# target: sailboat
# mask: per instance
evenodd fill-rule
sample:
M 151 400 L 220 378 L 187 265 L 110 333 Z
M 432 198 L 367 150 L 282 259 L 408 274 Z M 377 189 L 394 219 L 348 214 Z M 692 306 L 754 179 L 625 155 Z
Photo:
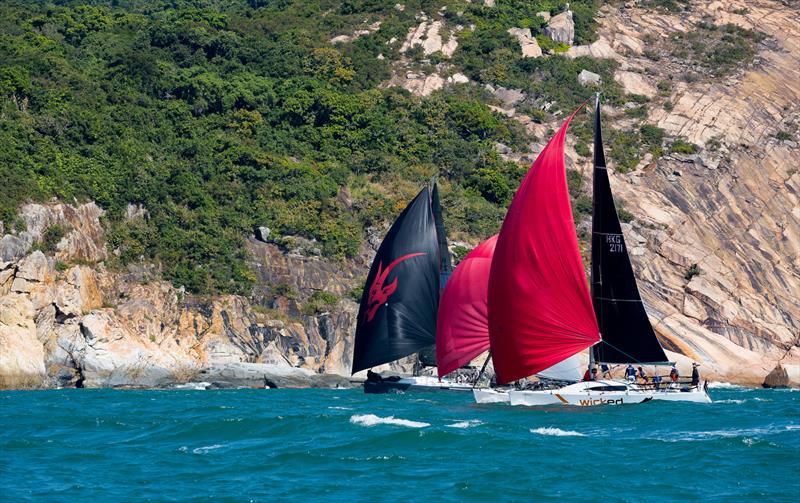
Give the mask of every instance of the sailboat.
M 602 142 L 600 103 L 598 95 L 595 105 L 593 173 L 593 205 L 590 296 L 599 332 L 601 337 L 589 350 L 589 365 L 592 369 L 596 363 L 607 364 L 671 365 L 650 324 L 634 275 L 610 186 Z M 508 393 L 511 405 L 538 405 L 557 404 L 587 406 L 639 403 L 655 400 L 689 401 L 707 403 L 711 402 L 705 386 L 677 384 L 661 385 L 641 384 L 630 380 L 601 379 L 578 382 L 562 388 L 549 390 L 515 390 Z
M 432 376 L 392 377 L 384 378 L 370 369 L 417 353 L 422 364 L 429 360 L 436 338 L 436 324 L 440 293 L 452 270 L 442 218 L 437 186 L 434 181 L 432 189 L 425 186 L 404 210 L 391 227 L 379 247 L 368 274 L 357 317 L 352 374 L 370 368 L 363 390 L 368 393 L 380 393 L 406 391 L 471 390 L 469 385 L 438 379 Z
M 490 343 L 488 323 L 488 286 L 490 269 L 498 235 L 494 235 L 482 242 L 463 259 L 456 268 L 442 295 L 438 316 L 436 345 L 438 369 L 438 375 L 442 378 L 473 360 L 490 349 Z M 538 379 L 553 383 L 570 383 L 580 380 L 583 370 L 583 365 L 579 357 L 573 356 L 537 374 Z M 480 403 L 501 402 L 509 402 L 508 389 L 474 386 L 473 392 Z M 480 379 L 489 360 L 489 354 L 476 381 Z
M 477 388 L 473 392 L 478 403 L 508 401 L 513 405 L 545 405 L 558 404 L 584 406 L 646 402 L 654 399 L 711 402 L 705 387 L 683 385 L 658 387 L 611 379 L 580 382 L 574 372 L 578 355 L 588 349 L 590 368 L 596 363 L 670 364 L 648 320 L 633 273 L 610 189 L 603 152 L 598 96 L 595 117 L 595 138 L 592 259 L 591 291 L 587 285 L 569 201 L 564 162 L 564 143 L 568 124 L 585 103 L 571 115 L 537 158 L 514 197 L 493 250 L 489 274 L 473 278 L 486 286 L 489 342 L 498 384 L 508 383 L 563 366 L 573 369 L 571 385 L 534 390 L 512 390 Z

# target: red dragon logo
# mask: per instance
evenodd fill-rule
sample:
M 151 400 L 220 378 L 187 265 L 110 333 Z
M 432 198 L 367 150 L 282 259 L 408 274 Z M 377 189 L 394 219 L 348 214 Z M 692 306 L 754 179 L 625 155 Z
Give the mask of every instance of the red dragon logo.
M 410 258 L 421 255 L 425 255 L 425 253 L 412 253 L 400 257 L 391 262 L 384 271 L 382 267 L 382 262 L 379 262 L 379 267 L 374 280 L 369 290 L 368 296 L 367 309 L 365 313 L 365 318 L 366 322 L 371 322 L 380 307 L 387 303 L 389 296 L 393 294 L 397 288 L 398 279 L 397 277 L 388 285 L 384 284 L 393 268 L 402 262 Z

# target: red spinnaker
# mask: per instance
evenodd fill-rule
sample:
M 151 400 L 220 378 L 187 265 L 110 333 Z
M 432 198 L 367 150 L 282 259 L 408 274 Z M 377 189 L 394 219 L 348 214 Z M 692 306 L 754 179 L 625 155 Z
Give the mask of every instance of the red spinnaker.
M 458 265 L 449 280 L 441 297 L 437 321 L 436 354 L 439 378 L 466 364 L 489 348 L 488 309 L 488 286 L 491 263 L 497 239 L 496 235 L 486 240 L 468 254 Z
M 510 206 L 499 235 L 491 265 L 488 296 L 490 338 L 493 361 L 498 383 L 506 383 L 533 375 L 599 342 L 600 337 L 577 240 L 566 180 L 564 157 L 564 143 L 568 125 L 581 106 L 569 118 L 541 152 L 522 182 Z

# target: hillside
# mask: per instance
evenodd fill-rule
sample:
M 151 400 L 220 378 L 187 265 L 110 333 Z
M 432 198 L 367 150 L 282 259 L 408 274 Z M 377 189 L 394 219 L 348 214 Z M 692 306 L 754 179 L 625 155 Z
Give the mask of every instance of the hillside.
M 607 155 L 616 174 L 612 180 L 648 311 L 665 345 L 683 357 L 704 362 L 708 375 L 757 385 L 781 362 L 777 372 L 800 384 L 800 230 L 797 69 L 800 40 L 797 11 L 773 1 L 728 3 L 700 1 L 582 2 L 520 2 L 235 1 L 121 2 L 2 3 L 0 28 L 0 198 L 0 371 L 7 386 L 150 384 L 193 378 L 216 365 L 255 361 L 343 374 L 349 369 L 355 302 L 373 249 L 388 224 L 426 179 L 439 176 L 447 226 L 456 256 L 497 230 L 520 177 L 563 117 L 599 89 L 604 95 Z M 587 184 L 591 134 L 589 113 L 581 113 L 571 128 L 567 162 L 577 228 L 585 247 L 591 207 Z

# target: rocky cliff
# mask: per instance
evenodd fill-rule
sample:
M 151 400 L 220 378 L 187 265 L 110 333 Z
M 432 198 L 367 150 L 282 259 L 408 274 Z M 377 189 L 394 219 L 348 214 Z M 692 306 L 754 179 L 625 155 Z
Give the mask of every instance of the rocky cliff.
M 705 377 L 744 384 L 800 385 L 800 150 L 796 142 L 800 131 L 800 16 L 797 9 L 772 0 L 751 2 L 693 2 L 690 11 L 675 13 L 642 7 L 637 1 L 602 8 L 598 42 L 569 48 L 566 57 L 585 55 L 613 59 L 619 64 L 614 78 L 630 93 L 649 98 L 646 121 L 663 129 L 668 141 L 684 141 L 694 145 L 692 154 L 669 149 L 657 158 L 648 155 L 631 171 L 612 175 L 612 187 L 633 218 L 624 228 L 643 296 L 661 341 L 685 369 L 691 360 L 702 362 Z M 328 261 L 314 254 L 314 243 L 291 237 L 283 238 L 281 247 L 251 238 L 246 246 L 259 284 L 251 297 L 196 298 L 158 279 L 158 268 L 144 263 L 119 270 L 103 236 L 102 210 L 92 203 L 75 206 L 54 202 L 46 205 L 30 204 L 20 208 L 20 230 L 0 226 L 0 324 L 0 387 L 162 385 L 176 382 L 213 381 L 260 384 L 264 378 L 279 385 L 346 385 L 349 371 L 357 306 L 352 297 L 366 274 L 374 238 L 357 259 L 347 262 Z M 754 64 L 719 78 L 705 72 L 692 59 L 656 52 L 701 23 L 711 27 L 732 24 L 764 33 Z M 440 35 L 456 28 L 425 17 L 404 43 L 409 49 L 420 45 L 424 53 L 458 46 L 455 37 L 443 43 Z M 439 75 L 409 76 L 401 67 L 387 85 L 401 85 L 420 95 L 451 83 Z M 534 152 L 556 123 L 537 124 L 506 106 L 494 110 L 521 121 L 531 135 Z M 631 127 L 624 109 L 604 108 L 607 128 Z M 588 174 L 590 165 L 570 141 L 569 166 Z M 500 145 L 502 155 L 529 163 L 531 152 L 513 152 Z M 564 41 L 570 43 L 568 16 L 563 16 Z M 130 218 L 147 218 L 146 212 L 131 207 Z M 436 77 L 436 86 L 414 84 Z M 408 370 L 408 361 L 393 368 Z M 50 228 L 63 230 L 53 237 Z

